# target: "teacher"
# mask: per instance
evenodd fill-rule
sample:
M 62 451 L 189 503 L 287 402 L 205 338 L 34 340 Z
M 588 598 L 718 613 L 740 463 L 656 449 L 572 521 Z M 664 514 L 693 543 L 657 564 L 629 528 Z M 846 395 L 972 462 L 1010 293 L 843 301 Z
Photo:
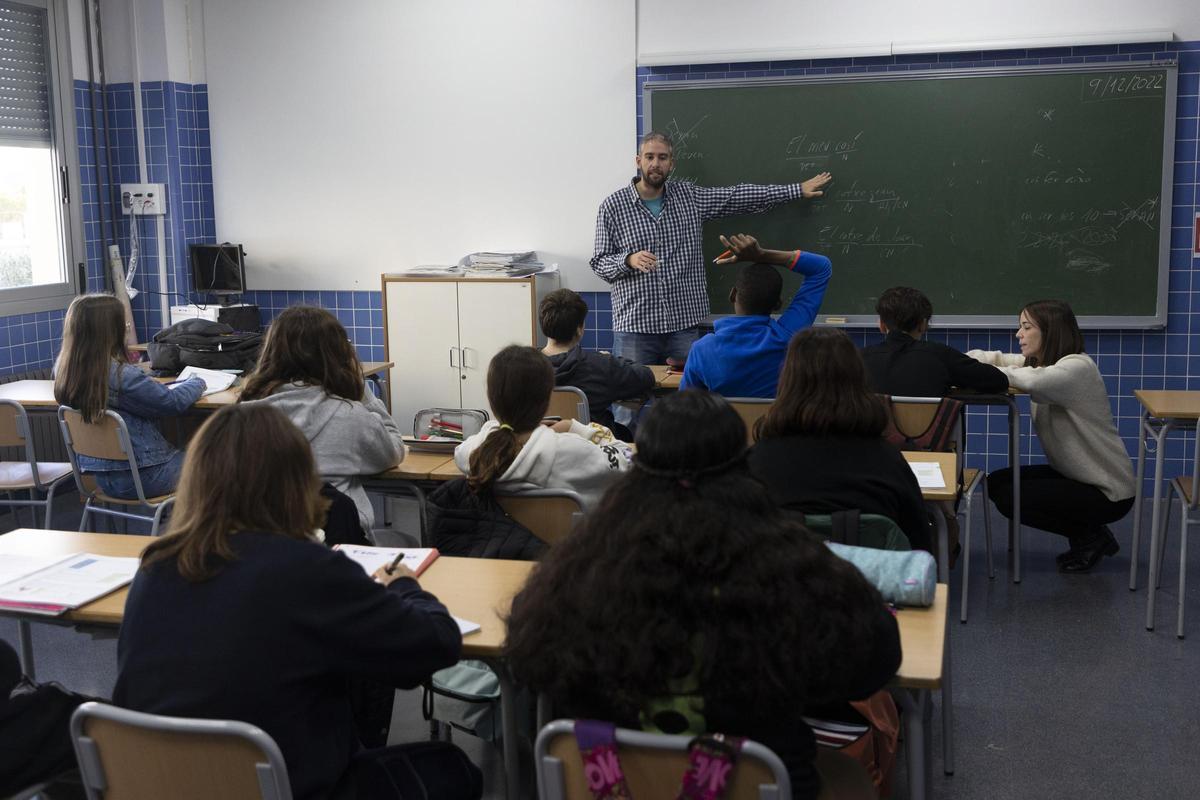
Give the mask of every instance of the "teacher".
M 728 187 L 701 187 L 689 182 L 668 179 L 674 167 L 672 140 L 665 134 L 653 131 L 643 136 L 635 161 L 640 175 L 605 199 L 599 208 L 591 267 L 594 273 L 611 285 L 615 354 L 641 364 L 663 364 L 669 358 L 682 363 L 699 334 L 698 326 L 710 313 L 702 253 L 702 224 L 710 219 L 765 211 L 782 203 L 802 198 L 820 197 L 832 177 L 827 171 L 799 184 L 777 185 L 740 184 Z

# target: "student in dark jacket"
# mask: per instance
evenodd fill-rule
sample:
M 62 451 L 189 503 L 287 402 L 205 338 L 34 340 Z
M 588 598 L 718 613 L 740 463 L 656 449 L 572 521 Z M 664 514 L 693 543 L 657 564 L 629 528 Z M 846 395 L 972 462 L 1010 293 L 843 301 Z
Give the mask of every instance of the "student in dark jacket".
M 880 331 L 887 335 L 883 343 L 863 348 L 862 355 L 872 390 L 882 394 L 910 397 L 943 397 L 950 393 L 952 388 L 990 394 L 1003 393 L 1009 389 L 1006 375 L 995 367 L 980 362 L 944 344 L 924 340 L 933 312 L 930 300 L 919 290 L 907 287 L 892 287 L 883 292 L 876 304 Z
M 546 295 L 539 305 L 539 322 L 548 342 L 542 351 L 549 359 L 555 371 L 556 386 L 572 386 L 581 390 L 587 397 L 590 419 L 611 429 L 618 440 L 631 441 L 633 436 L 626 427 L 616 423 L 610 407 L 615 402 L 643 397 L 652 389 L 655 383 L 655 376 L 649 367 L 637 364 L 627 359 L 600 352 L 583 350 L 581 346 L 588 306 L 579 294 L 568 289 L 559 289 Z
M 815 799 L 825 783 L 828 795 L 843 798 L 876 797 L 864 773 L 840 754 L 818 747 L 802 715 L 812 706 L 868 697 L 891 680 L 901 660 L 897 623 L 863 575 L 778 510 L 745 465 L 745 425 L 724 399 L 705 391 L 689 389 L 657 401 L 638 431 L 635 469 L 620 480 L 571 536 L 553 546 L 514 600 L 508 625 L 507 652 L 515 678 L 549 697 L 560 715 L 608 720 L 627 727 L 674 734 L 720 733 L 751 737 L 776 751 L 792 776 L 793 798 Z
M 356 738 L 347 681 L 360 678 L 412 689 L 435 670 L 455 664 L 461 652 L 461 635 L 449 612 L 403 568 L 366 575 L 360 566 L 312 538 L 325 509 L 310 447 L 301 432 L 277 409 L 259 404 L 224 407 L 203 425 L 189 449 L 168 534 L 147 547 L 129 594 L 118 646 L 119 672 L 113 698 L 118 705 L 155 714 L 241 720 L 262 728 L 281 747 L 295 798 L 399 797 L 395 790 L 382 789 L 412 776 L 404 767 L 427 768 L 427 785 L 442 775 L 459 775 L 463 785 L 429 795 L 448 798 L 479 798 L 480 773 L 457 748 L 444 746 L 407 755 L 392 748 L 363 751 Z
M 757 443 L 749 453 L 750 468 L 766 485 L 775 502 L 785 508 L 815 515 L 850 509 L 889 517 L 901 527 L 913 548 L 933 552 L 930 525 L 917 480 L 899 450 L 881 437 L 888 421 L 883 401 L 867 387 L 862 359 L 850 339 L 838 329 L 809 329 L 800 332 L 791 341 L 780 378 L 778 395 L 769 412 L 756 424 Z

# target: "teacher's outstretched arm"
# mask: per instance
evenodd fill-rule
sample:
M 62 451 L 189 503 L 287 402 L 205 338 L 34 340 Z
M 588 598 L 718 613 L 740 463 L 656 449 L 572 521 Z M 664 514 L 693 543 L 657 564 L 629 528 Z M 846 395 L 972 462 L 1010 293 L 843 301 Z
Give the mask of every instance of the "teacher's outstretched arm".
M 801 183 L 781 185 L 740 184 L 724 187 L 693 187 L 694 194 L 702 219 L 706 220 L 741 214 L 760 213 L 780 204 L 803 198 L 814 199 L 822 197 L 824 188 L 832 179 L 832 175 L 825 171 Z

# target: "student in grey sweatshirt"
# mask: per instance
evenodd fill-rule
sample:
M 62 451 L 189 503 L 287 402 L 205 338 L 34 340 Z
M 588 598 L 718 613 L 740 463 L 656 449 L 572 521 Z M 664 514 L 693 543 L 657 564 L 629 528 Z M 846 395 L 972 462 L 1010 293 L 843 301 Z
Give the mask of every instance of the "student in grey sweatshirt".
M 285 310 L 271 325 L 256 369 L 248 378 L 239 401 L 268 403 L 282 411 L 309 439 L 321 478 L 354 501 L 364 531 L 369 535 L 374 523 L 373 509 L 362 485 L 362 476 L 376 474 L 397 464 L 406 456 L 401 432 L 382 402 L 366 388 L 357 355 L 340 322 L 322 307 L 294 306 Z
M 1020 355 L 972 350 L 967 355 L 999 367 L 1007 375 L 1011 387 L 1031 394 L 1033 422 L 1049 464 L 1021 467 L 1021 522 L 1068 538 L 1071 548 L 1057 558 L 1060 572 L 1088 572 L 1105 556 L 1115 555 L 1120 547 L 1107 525 L 1123 518 L 1132 508 L 1136 485 L 1130 458 L 1117 432 L 1104 382 L 1094 361 L 1083 352 L 1083 340 L 1070 305 L 1059 300 L 1030 302 L 1021 312 L 1016 337 L 1020 344 Z M 1013 504 L 1011 468 L 991 472 L 987 479 L 991 498 L 1003 515 L 1011 517 Z

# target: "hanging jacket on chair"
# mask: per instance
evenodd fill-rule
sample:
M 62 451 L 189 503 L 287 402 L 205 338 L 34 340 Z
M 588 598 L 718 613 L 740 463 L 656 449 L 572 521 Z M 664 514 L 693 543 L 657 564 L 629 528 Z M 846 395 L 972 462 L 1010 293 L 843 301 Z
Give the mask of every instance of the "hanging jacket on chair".
M 441 485 L 428 499 L 429 528 L 432 546 L 437 548 L 440 555 L 453 556 L 523 560 L 537 560 L 549 546 L 519 523 L 509 517 L 490 494 L 477 495 L 471 491 L 465 478 L 457 478 Z

